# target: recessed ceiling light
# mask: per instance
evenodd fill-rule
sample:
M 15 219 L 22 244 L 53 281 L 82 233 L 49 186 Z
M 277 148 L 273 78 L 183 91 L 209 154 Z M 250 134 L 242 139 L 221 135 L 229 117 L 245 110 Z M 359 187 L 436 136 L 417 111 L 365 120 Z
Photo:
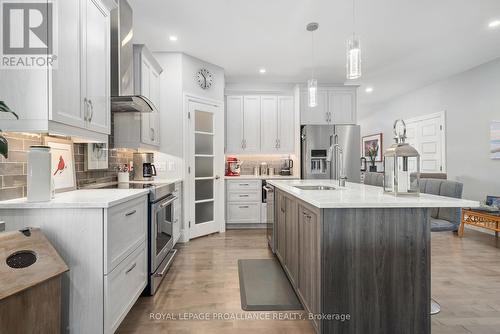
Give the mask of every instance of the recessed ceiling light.
M 265 68 L 261 68 L 260 70 L 259 68 L 259 73 L 264 74 L 266 73 L 266 69 Z
M 175 41 L 174 42 L 178 40 L 178 37 L 174 35 L 170 35 L 172 36 L 169 36 L 169 40 L 171 41 Z
M 490 28 L 495 28 L 500 26 L 500 20 L 494 20 L 492 21 L 488 24 L 489 29 Z
M 374 89 L 372 88 L 374 87 L 367 87 L 365 90 L 366 93 L 372 93 Z

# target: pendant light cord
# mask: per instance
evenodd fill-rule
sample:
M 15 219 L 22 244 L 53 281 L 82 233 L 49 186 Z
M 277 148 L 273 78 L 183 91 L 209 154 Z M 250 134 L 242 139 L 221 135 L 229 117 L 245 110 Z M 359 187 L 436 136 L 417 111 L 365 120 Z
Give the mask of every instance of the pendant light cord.
M 314 53 L 314 31 L 311 31 L 311 46 L 312 44 L 311 53 L 311 79 L 314 79 L 314 67 L 315 63 L 314 58 L 315 54 Z
M 355 21 L 356 23 L 355 18 L 355 0 L 353 0 L 352 5 L 352 19 L 353 27 L 352 25 L 353 33 L 353 38 L 355 35 Z

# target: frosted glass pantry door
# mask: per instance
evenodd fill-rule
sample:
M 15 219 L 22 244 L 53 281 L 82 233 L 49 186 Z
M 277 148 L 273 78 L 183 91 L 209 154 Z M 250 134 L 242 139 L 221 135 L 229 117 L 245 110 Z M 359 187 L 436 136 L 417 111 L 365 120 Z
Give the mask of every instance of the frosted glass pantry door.
M 190 149 L 190 158 L 191 162 L 189 168 L 191 202 L 190 239 L 220 231 L 219 230 L 223 219 L 220 208 L 222 203 L 220 188 L 222 184 L 221 178 L 223 165 L 223 127 L 216 131 L 218 123 L 223 115 L 221 111 L 217 106 L 189 101 L 189 117 L 191 134 Z

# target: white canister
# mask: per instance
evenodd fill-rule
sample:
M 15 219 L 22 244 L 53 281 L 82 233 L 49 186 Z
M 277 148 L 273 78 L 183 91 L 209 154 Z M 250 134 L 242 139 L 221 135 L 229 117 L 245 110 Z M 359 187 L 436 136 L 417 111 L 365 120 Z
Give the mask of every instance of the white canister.
M 129 172 L 118 172 L 118 183 L 128 183 L 129 181 Z
M 52 197 L 52 191 L 53 185 L 51 169 L 51 156 L 50 147 L 44 146 L 31 146 L 28 153 L 27 166 L 27 202 L 39 202 L 50 201 Z

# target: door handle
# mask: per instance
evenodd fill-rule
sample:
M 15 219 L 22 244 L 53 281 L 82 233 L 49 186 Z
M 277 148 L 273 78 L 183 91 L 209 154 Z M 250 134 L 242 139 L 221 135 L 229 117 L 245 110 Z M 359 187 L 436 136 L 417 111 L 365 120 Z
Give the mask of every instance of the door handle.
M 175 196 L 172 197 L 172 198 L 165 202 L 160 205 L 160 208 L 163 208 L 170 204 L 178 198 Z
M 215 180 L 219 180 L 220 178 L 219 174 L 218 176 L 217 174 L 215 177 Z

